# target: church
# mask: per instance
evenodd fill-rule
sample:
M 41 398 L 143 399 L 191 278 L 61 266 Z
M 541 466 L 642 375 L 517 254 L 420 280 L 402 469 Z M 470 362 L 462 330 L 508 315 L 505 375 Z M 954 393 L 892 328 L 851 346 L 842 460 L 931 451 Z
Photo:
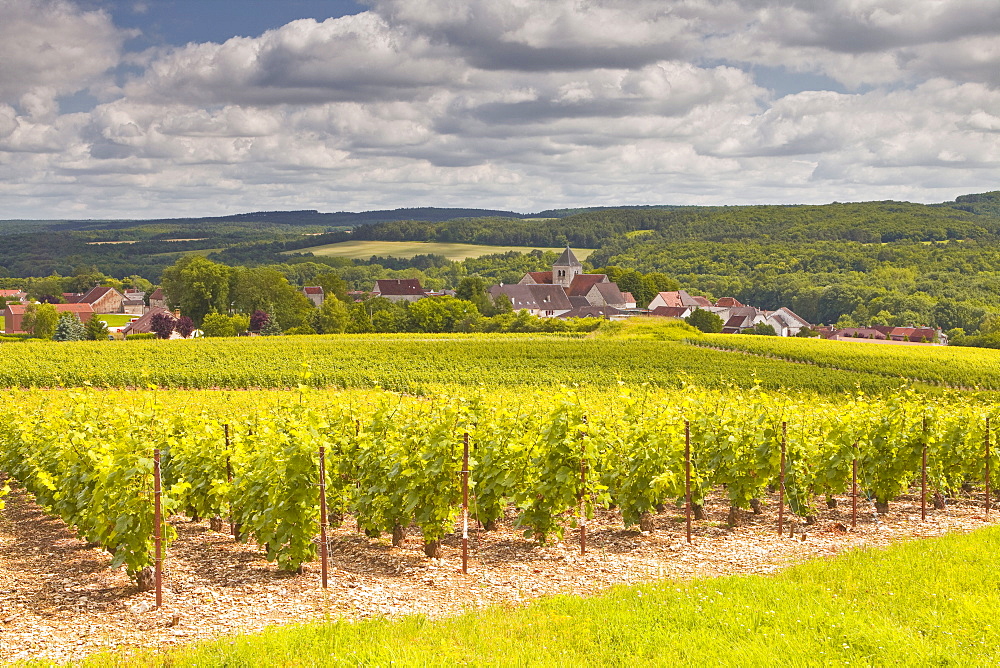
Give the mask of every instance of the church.
M 489 291 L 490 298 L 494 300 L 501 295 L 508 296 L 515 311 L 526 310 L 532 315 L 543 317 L 624 317 L 623 310 L 636 308 L 635 299 L 628 293 L 622 293 L 616 284 L 610 281 L 605 274 L 587 274 L 583 272 L 583 265 L 568 246 L 554 264 L 551 271 L 528 272 L 516 285 L 493 285 Z

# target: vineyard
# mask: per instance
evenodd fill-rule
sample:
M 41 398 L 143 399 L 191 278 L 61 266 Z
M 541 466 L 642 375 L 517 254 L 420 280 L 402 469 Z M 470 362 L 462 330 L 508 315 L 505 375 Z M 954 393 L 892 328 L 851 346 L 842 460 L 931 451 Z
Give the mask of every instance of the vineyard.
M 888 379 L 907 379 L 956 387 L 1000 390 L 1000 353 L 992 350 L 960 347 L 882 345 L 860 342 L 752 336 L 707 335 L 689 340 L 695 345 L 708 346 L 718 350 L 741 351 L 766 359 L 794 361 L 815 365 L 824 371 L 841 370 L 880 375 Z
M 524 535 L 544 544 L 583 524 L 599 508 L 618 508 L 625 525 L 648 529 L 648 517 L 664 506 L 683 504 L 688 482 L 694 514 L 712 490 L 724 489 L 733 523 L 771 489 L 778 489 L 789 511 L 808 524 L 828 498 L 850 492 L 855 480 L 862 498 L 887 513 L 889 502 L 921 481 L 926 499 L 939 503 L 966 487 L 996 483 L 996 457 L 988 451 L 993 404 L 950 392 L 933 399 L 905 391 L 877 399 L 861 394 L 831 399 L 815 395 L 735 389 L 621 387 L 616 390 L 473 390 L 416 397 L 382 390 L 314 391 L 303 382 L 298 392 L 27 391 L 10 398 L 0 411 L 0 468 L 19 482 L 46 511 L 62 518 L 81 538 L 102 546 L 140 581 L 155 562 L 154 535 L 160 527 L 164 546 L 172 539 L 171 514 L 208 518 L 266 549 L 268 559 L 291 571 L 317 558 L 321 500 L 333 523 L 352 521 L 372 539 L 386 533 L 398 542 L 404 527 L 418 526 L 427 556 L 436 556 L 441 539 L 454 533 L 462 504 L 463 439 L 469 437 L 469 513 L 486 528 L 510 513 Z M 154 471 L 162 474 L 161 520 L 155 520 Z M 320 498 L 320 448 L 325 452 L 325 497 Z
M 546 388 L 566 383 L 608 388 L 624 381 L 676 388 L 691 383 L 701 386 L 807 390 L 820 393 L 896 391 L 908 377 L 926 378 L 934 382 L 948 370 L 936 359 L 924 359 L 912 352 L 897 359 L 898 377 L 888 377 L 879 362 L 844 364 L 849 370 L 792 364 L 781 360 L 705 348 L 678 341 L 630 336 L 482 335 L 358 335 L 271 337 L 159 341 L 0 344 L 0 387 L 70 387 L 87 385 L 110 388 L 150 387 L 197 389 L 226 388 L 293 388 L 302 382 L 303 361 L 310 365 L 309 386 L 344 388 L 382 388 L 411 393 L 426 393 L 441 385 L 485 386 L 493 388 L 524 385 Z M 950 383 L 1000 387 L 996 352 L 964 350 L 965 364 L 947 376 Z M 776 355 L 791 357 L 797 342 L 766 337 L 730 336 L 710 339 L 715 346 L 775 345 Z M 968 367 L 970 381 L 959 382 Z M 933 353 L 952 353 L 936 348 Z

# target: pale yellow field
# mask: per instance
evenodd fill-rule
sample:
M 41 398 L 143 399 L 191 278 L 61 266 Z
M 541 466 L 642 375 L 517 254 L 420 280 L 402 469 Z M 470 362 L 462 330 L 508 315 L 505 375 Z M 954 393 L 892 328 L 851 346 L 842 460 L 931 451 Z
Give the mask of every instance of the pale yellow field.
M 350 241 L 306 248 L 290 252 L 303 253 L 312 253 L 316 255 L 343 257 L 351 259 L 367 259 L 373 256 L 407 258 L 425 254 L 441 254 L 451 260 L 459 261 L 467 258 L 512 251 L 524 253 L 530 252 L 534 248 L 513 246 L 491 246 L 455 243 L 421 242 L 357 241 Z M 580 261 L 585 259 L 594 251 L 590 249 L 581 249 L 573 248 L 574 253 Z M 561 253 L 563 248 L 542 248 L 538 250 L 550 250 Z

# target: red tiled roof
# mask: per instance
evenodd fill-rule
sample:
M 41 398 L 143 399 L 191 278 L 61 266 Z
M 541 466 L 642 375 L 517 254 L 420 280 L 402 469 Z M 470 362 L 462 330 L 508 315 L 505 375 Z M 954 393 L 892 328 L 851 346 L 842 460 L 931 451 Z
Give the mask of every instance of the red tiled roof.
M 305 294 L 321 295 L 324 294 L 323 288 L 320 286 L 307 286 L 303 288 Z
M 594 285 L 607 281 L 607 276 L 603 274 L 578 274 L 573 279 L 567 291 L 568 296 L 584 296 L 592 289 Z
M 692 295 L 691 298 L 698 306 L 703 307 L 712 307 L 713 305 L 710 300 L 703 296 L 698 296 Z
M 536 271 L 534 272 L 528 272 L 528 274 L 536 284 L 552 284 L 552 271 Z
M 674 307 L 668 306 L 661 306 L 650 311 L 650 315 L 656 316 L 680 318 L 685 316 L 690 311 L 689 307 L 678 306 Z
M 19 290 L 8 290 L 0 290 L 0 297 L 6 298 L 20 295 L 23 292 Z
M 720 307 L 724 307 L 745 306 L 736 299 L 732 297 L 724 297 L 717 300 L 716 306 Z
M 169 310 L 163 307 L 154 307 L 145 314 L 141 316 L 138 320 L 131 322 L 122 329 L 122 333 L 126 335 L 134 333 L 150 333 L 152 320 L 153 316 L 159 313 L 167 313 L 172 315 Z
M 81 314 L 89 313 L 93 314 L 94 310 L 91 304 L 78 303 L 76 304 L 54 304 L 57 312 L 69 312 Z M 26 308 L 30 305 L 22 304 L 8 304 L 7 307 L 12 315 L 23 315 Z
M 636 299 L 635 298 L 631 292 L 622 292 L 622 295 L 626 303 L 635 303 Z
M 149 296 L 150 300 L 164 300 L 165 298 L 162 288 L 156 288 Z
M 665 306 L 670 307 L 679 307 L 683 305 L 681 299 L 680 293 L 677 291 L 669 291 L 667 292 L 659 292 L 657 296 L 664 301 Z
M 82 303 L 94 304 L 110 292 L 117 292 L 114 288 L 102 286 L 96 286 L 88 291 L 80 298 L 79 302 Z

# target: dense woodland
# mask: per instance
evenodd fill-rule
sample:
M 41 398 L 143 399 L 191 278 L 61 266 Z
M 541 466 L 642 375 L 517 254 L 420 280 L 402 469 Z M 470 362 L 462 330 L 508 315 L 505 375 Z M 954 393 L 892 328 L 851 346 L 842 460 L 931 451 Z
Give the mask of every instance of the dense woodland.
M 69 222 L 15 221 L 0 223 L 5 247 L 0 274 L 16 277 L 61 275 L 66 286 L 86 283 L 102 273 L 115 278 L 142 277 L 159 284 L 167 270 L 189 253 L 207 254 L 217 264 L 268 268 L 283 276 L 292 287 L 316 283 L 320 276 L 335 276 L 344 290 L 367 290 L 378 277 L 415 277 L 430 289 L 457 288 L 465 276 L 480 276 L 486 284 L 518 281 L 525 272 L 548 269 L 555 257 L 551 252 L 507 253 L 455 262 L 430 254 L 409 259 L 373 258 L 361 262 L 294 252 L 339 240 L 430 241 L 554 247 L 566 244 L 597 249 L 589 258 L 588 270 L 605 272 L 644 303 L 658 290 L 682 288 L 715 298 L 729 295 L 760 308 L 787 306 L 815 324 L 928 324 L 979 336 L 973 342 L 990 344 L 1000 333 L 1000 192 L 961 196 L 956 201 L 932 206 L 900 202 L 837 203 L 817 206 L 650 207 L 549 211 L 523 218 L 504 212 L 428 209 L 364 214 L 266 213 L 183 221 Z M 25 285 L 23 278 L 0 279 L 4 287 Z

